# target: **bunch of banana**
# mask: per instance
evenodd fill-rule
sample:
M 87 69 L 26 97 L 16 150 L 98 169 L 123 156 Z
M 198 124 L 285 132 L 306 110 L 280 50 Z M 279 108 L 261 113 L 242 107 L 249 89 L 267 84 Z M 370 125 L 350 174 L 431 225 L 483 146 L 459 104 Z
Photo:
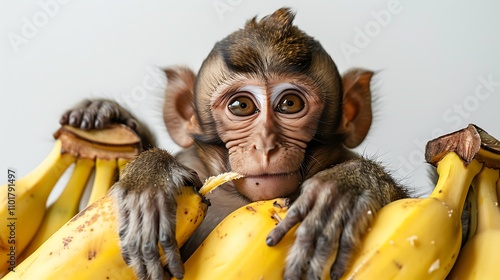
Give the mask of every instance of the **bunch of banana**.
M 444 279 L 452 268 L 459 254 L 462 235 L 461 216 L 464 203 L 471 182 L 484 166 L 499 160 L 499 155 L 486 155 L 484 145 L 486 138 L 479 134 L 480 129 L 470 124 L 466 129 L 439 138 L 429 142 L 426 148 L 426 158 L 430 163 L 437 164 L 437 171 L 440 179 L 430 197 L 422 199 L 405 199 L 394 202 L 381 209 L 376 218 L 371 229 L 366 235 L 363 243 L 342 279 Z
M 404 199 L 391 203 L 380 210 L 361 247 L 356 253 L 342 279 L 445 279 L 455 263 L 459 253 L 462 237 L 461 214 L 469 187 L 472 181 L 477 191 L 479 219 L 474 235 L 468 242 L 470 249 L 465 249 L 459 256 L 469 263 L 463 266 L 458 263 L 452 277 L 464 275 L 459 269 L 468 267 L 479 251 L 487 256 L 493 256 L 485 248 L 499 242 L 492 237 L 498 229 L 492 221 L 500 220 L 496 192 L 500 162 L 500 153 L 496 151 L 498 142 L 477 127 L 470 125 L 465 129 L 430 141 L 425 149 L 427 162 L 437 165 L 439 180 L 429 198 Z M 286 215 L 287 203 L 284 199 L 275 199 L 270 201 L 256 202 L 240 208 L 231 214 L 218 225 L 185 264 L 185 279 L 281 279 L 286 254 L 294 238 L 294 229 L 275 247 L 268 247 L 265 243 L 266 235 Z M 33 254 L 16 268 L 16 272 L 8 274 L 4 279 L 135 279 L 133 272 L 123 261 L 120 253 L 115 204 L 111 196 L 107 195 L 89 206 L 62 227 Z M 177 197 L 177 216 L 176 239 L 180 245 L 190 236 L 204 217 L 207 207 L 202 198 L 192 187 L 185 187 Z M 215 179 L 207 182 L 199 194 L 204 195 L 217 185 L 241 177 L 237 174 L 225 174 Z
M 461 213 L 470 183 L 483 166 L 482 162 L 491 162 L 491 158 L 477 159 L 482 139 L 473 125 L 465 129 L 430 142 L 427 148 L 427 160 L 438 165 L 439 180 L 434 191 L 428 199 L 405 199 L 389 204 L 380 211 L 361 247 L 342 279 L 444 279 L 457 258 L 462 238 L 461 233 Z M 275 247 L 268 247 L 264 241 L 268 233 L 286 214 L 286 203 L 280 199 L 252 203 L 237 210 L 224 219 L 209 235 L 201 245 L 185 263 L 185 279 L 281 279 L 287 252 L 294 239 L 294 229 Z M 322 278 L 329 279 L 328 273 Z
M 12 229 L 8 227 L 0 227 L 0 276 L 6 273 L 34 251 L 51 235 L 79 211 L 79 206 L 83 191 L 97 159 L 96 174 L 93 186 L 92 192 L 102 196 L 110 187 L 115 174 L 117 158 L 124 159 L 130 159 L 137 154 L 140 140 L 134 132 L 124 126 L 113 126 L 108 129 L 99 131 L 84 131 L 67 126 L 63 126 L 54 136 L 56 140 L 53 150 L 45 160 L 33 171 L 13 184 L 12 192 L 0 192 L 0 219 L 7 221 L 12 221 Z M 67 168 L 76 162 L 73 172 L 65 188 L 57 200 L 47 208 L 47 200 L 53 188 Z M 100 164 L 100 161 L 105 161 L 109 164 Z M 7 185 L 0 188 L 7 189 Z
M 459 280 L 463 279 L 467 280 L 478 279 L 485 280 L 492 279 L 500 279 L 500 270 L 498 266 L 498 260 L 500 256 L 500 211 L 499 200 L 500 182 L 499 178 L 500 174 L 498 162 L 500 159 L 500 146 L 497 141 L 494 150 L 490 144 L 486 146 L 491 148 L 482 152 L 487 153 L 489 158 L 496 158 L 497 162 L 492 165 L 490 161 L 489 167 L 485 167 L 473 181 L 473 189 L 475 194 L 477 211 L 477 222 L 467 242 L 460 252 L 458 259 L 448 277 L 451 280 Z
M 108 194 L 87 207 L 64 225 L 23 262 L 16 268 L 15 272 L 11 272 L 5 276 L 3 280 L 14 279 L 99 279 L 136 279 L 133 270 L 123 261 L 119 245 L 118 227 L 116 203 L 111 195 Z M 189 238 L 204 218 L 208 205 L 202 196 L 221 184 L 241 177 L 238 173 L 224 173 L 219 176 L 208 179 L 198 193 L 192 186 L 183 187 L 180 193 L 176 194 L 177 207 L 176 222 L 176 241 L 181 245 Z

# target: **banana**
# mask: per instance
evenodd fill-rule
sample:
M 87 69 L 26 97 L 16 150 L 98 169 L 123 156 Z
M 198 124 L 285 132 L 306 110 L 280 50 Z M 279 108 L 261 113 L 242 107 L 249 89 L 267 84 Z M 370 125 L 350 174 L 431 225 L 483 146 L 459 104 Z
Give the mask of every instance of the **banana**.
M 439 179 L 434 190 L 428 198 L 404 199 L 393 202 L 382 208 L 377 214 L 369 232 L 367 232 L 361 247 L 355 254 L 347 270 L 341 279 L 444 279 L 451 269 L 457 259 L 462 238 L 461 216 L 463 207 L 470 184 L 475 176 L 481 169 L 484 162 L 491 162 L 485 157 L 480 156 L 482 139 L 476 126 L 470 125 L 465 129 L 428 142 L 426 149 L 426 158 L 429 163 L 437 164 Z
M 499 170 L 485 167 L 475 179 L 473 183 L 473 187 L 477 197 L 477 218 L 478 218 L 476 231 L 473 236 L 469 239 L 460 253 L 459 257 L 448 278 L 451 280 L 459 280 L 463 279 L 468 280 L 479 279 L 483 280 L 494 279 L 500 279 L 500 270 L 498 267 L 498 260 L 500 256 L 500 215 L 499 200 L 497 194 L 497 186 L 500 185 L 499 176 Z
M 18 260 L 20 262 L 32 253 L 55 232 L 63 225 L 79 212 L 79 205 L 82 194 L 94 166 L 94 160 L 91 159 L 79 158 L 76 163 L 74 170 L 65 188 L 59 197 L 46 211 L 43 221 L 36 234 L 31 241 Z
M 282 279 L 285 265 L 286 253 L 295 240 L 295 227 L 274 247 L 267 246 L 265 242 L 267 234 L 279 221 L 285 217 L 288 206 L 288 202 L 284 199 L 275 199 L 273 200 L 253 202 L 236 210 L 221 221 L 185 263 L 185 272 L 184 279 Z
M 0 189 L 5 190 L 0 193 L 0 220 L 8 222 L 10 226 L 0 226 L 0 275 L 6 273 L 9 266 L 12 267 L 16 262 L 16 256 L 23 251 L 35 234 L 43 219 L 46 208 L 47 199 L 52 189 L 60 177 L 64 172 L 76 159 L 72 154 L 61 152 L 62 142 L 57 140 L 52 151 L 46 159 L 35 169 L 27 175 L 21 178 L 14 183 L 13 192 L 7 192 L 8 186 L 1 186 Z
M 117 159 L 112 158 L 112 159 L 97 158 L 95 166 L 95 177 L 87 205 L 89 205 L 93 203 L 106 194 L 113 183 L 115 179 L 117 167 Z
M 135 275 L 131 268 L 126 265 L 122 258 L 119 243 L 116 203 L 111 194 L 107 194 L 83 210 L 63 226 L 13 271 L 5 276 L 3 280 L 16 279 L 121 279 L 136 279 Z M 176 241 L 181 245 L 187 240 L 202 221 L 205 215 L 208 206 L 203 196 L 217 185 L 242 177 L 235 173 L 230 173 L 215 178 L 211 178 L 205 182 L 205 187 L 198 192 L 192 187 L 183 187 L 176 197 L 177 204 L 176 223 Z
M 474 159 L 468 166 L 464 165 L 460 157 L 452 151 L 442 159 L 438 165 L 439 180 L 434 190 L 428 198 L 418 199 L 404 199 L 396 201 L 382 208 L 378 213 L 370 230 L 365 237 L 362 245 L 354 257 L 354 261 L 341 279 L 444 279 L 453 265 L 458 255 L 462 238 L 461 213 L 470 183 L 483 165 Z

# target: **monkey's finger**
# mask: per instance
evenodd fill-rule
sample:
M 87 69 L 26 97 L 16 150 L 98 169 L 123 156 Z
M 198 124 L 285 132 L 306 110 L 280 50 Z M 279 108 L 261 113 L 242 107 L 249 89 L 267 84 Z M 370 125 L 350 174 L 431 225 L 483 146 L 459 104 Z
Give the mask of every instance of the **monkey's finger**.
M 59 122 L 62 126 L 63 125 L 69 124 L 69 120 L 70 116 L 72 110 L 68 110 L 60 117 Z
M 374 201 L 373 193 L 368 192 L 352 200 L 349 206 L 351 210 L 349 214 L 349 218 L 344 220 L 344 228 L 343 232 L 347 232 L 351 234 L 341 239 L 339 245 L 341 249 L 336 257 L 335 261 L 331 270 L 332 279 L 338 279 L 344 273 L 349 261 L 349 258 L 355 248 L 359 246 L 363 235 L 367 232 L 369 227 L 372 223 L 376 213 L 382 206 Z
M 311 196 L 314 194 L 310 192 L 309 193 L 305 192 L 294 202 L 288 211 L 286 216 L 269 234 L 266 239 L 266 244 L 269 246 L 273 246 L 280 242 L 287 232 L 294 226 L 303 220 L 308 214 L 314 203 L 314 198 L 313 200 Z
M 110 194 L 115 200 L 118 205 L 117 210 L 118 208 L 118 213 L 119 227 L 118 231 L 121 244 L 122 248 L 121 253 L 122 253 L 122 257 L 127 265 L 130 265 L 131 260 L 130 259 L 128 250 L 123 249 L 123 240 L 126 238 L 129 226 L 129 221 L 130 213 L 129 211 L 122 202 L 125 196 L 125 192 L 121 185 L 120 180 L 111 187 Z
M 119 206 L 120 210 L 122 208 L 127 209 L 128 215 L 128 224 L 121 225 L 119 233 L 120 232 L 122 255 L 125 261 L 127 261 L 128 265 L 132 267 L 140 279 L 146 279 L 148 273 L 143 261 L 142 252 L 142 248 L 143 241 L 141 231 L 142 227 L 142 209 L 139 208 L 139 195 L 130 193 L 124 197 L 123 202 Z
M 316 243 L 314 254 L 310 260 L 310 265 L 307 269 L 307 279 L 321 279 L 324 271 L 330 274 L 331 269 L 339 250 L 339 241 L 341 234 L 342 230 L 340 221 L 336 221 L 326 226 L 325 227 L 326 232 L 317 238 Z
M 78 127 L 80 128 L 82 124 L 83 112 L 84 109 L 80 108 L 81 109 L 75 109 L 70 111 L 68 117 L 68 124 L 74 127 Z
M 141 251 L 142 255 L 142 262 L 146 269 L 149 279 L 163 279 L 163 267 L 161 263 L 158 245 L 158 236 L 157 238 L 158 229 L 159 215 L 157 209 L 157 205 L 152 201 L 154 197 L 148 189 L 142 193 L 139 200 L 139 205 L 143 205 L 142 226 L 139 233 L 142 237 Z
M 116 120 L 120 114 L 118 108 L 115 103 L 111 102 L 99 102 L 98 107 L 95 113 L 95 117 L 94 124 L 95 128 L 101 129 L 106 127 L 110 125 L 112 121 Z
M 93 129 L 95 126 L 95 119 L 100 106 L 102 102 L 98 101 L 92 101 L 94 102 L 90 102 L 90 104 L 83 110 L 82 108 L 82 114 L 80 127 L 83 129 Z
M 344 214 L 350 205 L 350 201 L 347 196 L 346 199 L 342 199 L 336 203 L 332 204 L 329 204 L 329 209 L 323 209 L 329 212 L 328 218 L 322 221 L 323 224 L 317 229 L 319 233 L 316 240 L 313 254 L 309 257 L 310 265 L 306 266 L 307 270 L 307 279 L 321 279 L 324 270 L 326 270 L 330 273 L 331 268 L 337 256 L 342 232 L 345 232 L 343 225 Z M 346 235 L 345 234 L 344 239 L 348 239 L 351 237 Z
M 90 103 L 90 101 L 88 100 L 84 100 L 80 102 L 77 105 L 72 108 L 68 110 L 61 116 L 60 121 L 59 121 L 61 125 L 69 124 L 74 126 L 74 124 L 75 120 L 72 121 L 71 118 L 71 114 L 76 111 L 78 111 L 75 113 L 81 112 L 82 107 L 83 108 L 86 108 Z M 77 122 L 78 126 L 80 125 L 79 121 Z
M 158 193 L 156 197 L 156 201 L 159 212 L 159 229 L 158 234 L 159 238 L 159 242 L 165 254 L 166 267 L 170 273 L 178 279 L 182 279 L 184 274 L 184 267 L 181 258 L 177 242 L 175 238 L 176 219 L 175 215 L 176 211 L 176 202 L 175 197 L 169 196 L 165 193 Z
M 312 187 L 308 188 L 309 192 L 317 194 L 308 198 L 309 204 L 314 203 L 309 212 L 297 229 L 294 243 L 287 257 L 285 271 L 284 275 L 286 279 L 301 279 L 309 272 L 308 268 L 314 265 L 312 262 L 318 250 L 318 246 L 325 246 L 326 241 L 323 233 L 327 227 L 333 228 L 330 222 L 336 218 L 333 214 L 336 206 L 332 202 L 333 195 L 332 192 L 333 188 L 329 185 L 323 185 L 321 191 Z M 322 267 L 320 263 L 315 267 Z M 317 262 L 322 259 L 316 259 Z M 306 278 L 309 279 L 317 279 L 315 278 Z

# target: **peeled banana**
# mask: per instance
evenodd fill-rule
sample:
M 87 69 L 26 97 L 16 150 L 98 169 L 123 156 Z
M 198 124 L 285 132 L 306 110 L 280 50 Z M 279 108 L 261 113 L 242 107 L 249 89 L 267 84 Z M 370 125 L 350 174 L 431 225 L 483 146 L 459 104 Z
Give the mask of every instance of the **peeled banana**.
M 185 270 L 184 279 L 282 279 L 287 251 L 295 239 L 295 227 L 274 247 L 267 246 L 265 242 L 267 234 L 282 219 L 287 215 L 288 203 L 283 199 L 273 199 L 275 200 L 253 202 L 234 211 L 223 220 L 216 227 L 185 263 Z
M 123 262 L 119 244 L 119 238 L 117 228 L 117 213 L 116 204 L 111 195 L 108 194 L 83 210 L 67 223 L 53 235 L 40 247 L 16 268 L 16 272 L 10 272 L 4 279 L 39 279 L 136 279 L 134 271 Z M 177 194 L 176 239 L 179 244 L 183 244 L 202 221 L 208 206 L 200 194 L 204 194 L 219 184 L 242 177 L 237 173 L 229 173 L 206 181 L 205 186 L 199 193 L 192 187 L 183 187 L 181 193 Z
M 55 184 L 70 164 L 71 165 L 77 158 L 70 153 L 62 153 L 61 149 L 62 145 L 61 140 L 57 140 L 50 154 L 37 168 L 27 175 L 14 183 L 14 192 L 7 192 L 7 186 L 1 186 L 0 189 L 5 191 L 0 192 L 0 221 L 9 221 L 9 226 L 0 226 L 0 275 L 4 274 L 15 266 L 18 254 L 25 248 L 36 233 L 43 219 L 46 208 L 47 199 Z M 8 208 L 8 204 L 14 206 Z
M 497 193 L 497 185 L 500 185 L 499 176 L 499 170 L 485 167 L 473 182 L 473 186 L 477 199 L 477 214 L 478 216 L 477 227 L 473 236 L 469 239 L 460 253 L 459 257 L 448 278 L 451 280 L 472 280 L 476 279 L 485 280 L 493 280 L 500 279 L 500 270 L 498 266 L 498 260 L 500 257 L 500 214 L 499 201 Z

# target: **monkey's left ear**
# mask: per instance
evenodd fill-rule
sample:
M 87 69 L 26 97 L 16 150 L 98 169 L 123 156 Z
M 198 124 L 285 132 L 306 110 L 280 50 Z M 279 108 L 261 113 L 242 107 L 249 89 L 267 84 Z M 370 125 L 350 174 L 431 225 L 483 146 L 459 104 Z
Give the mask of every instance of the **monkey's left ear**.
M 363 141 L 367 134 L 371 125 L 372 119 L 371 97 L 370 84 L 371 79 L 374 73 L 368 70 L 357 68 L 350 70 L 344 74 L 342 78 L 343 88 L 343 115 L 340 129 L 346 138 L 344 143 L 347 147 L 352 148 L 356 147 Z
M 167 87 L 165 93 L 165 98 L 163 112 L 163 117 L 169 133 L 172 139 L 179 145 L 184 148 L 190 147 L 193 143 L 192 135 L 199 132 L 199 128 L 197 120 L 195 116 L 194 101 L 194 87 L 196 75 L 190 69 L 183 67 L 178 67 L 176 68 L 169 68 L 164 70 L 167 76 Z

